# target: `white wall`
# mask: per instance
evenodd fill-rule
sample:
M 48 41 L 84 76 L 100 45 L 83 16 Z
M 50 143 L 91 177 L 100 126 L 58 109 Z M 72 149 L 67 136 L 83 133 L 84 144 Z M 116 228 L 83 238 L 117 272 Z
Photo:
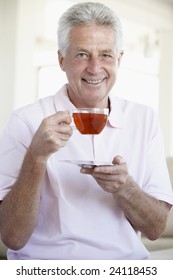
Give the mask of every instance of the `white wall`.
M 160 104 L 159 109 L 160 120 L 165 142 L 166 152 L 169 155 L 173 155 L 173 29 L 169 29 L 165 30 L 163 29 L 160 33 L 161 55 L 162 53 L 160 64 L 160 91 L 159 100 Z
M 4 0 L 0 0 L 0 127 L 5 121 L 10 111 L 13 110 L 14 100 L 14 88 L 15 78 L 14 80 L 15 72 L 15 63 L 16 41 L 16 35 L 17 13 L 17 0 L 6 1 Z
M 24 0 L 0 0 L 0 13 L 1 39 L 0 50 L 1 58 L 0 69 L 1 73 L 0 78 L 0 127 L 2 127 L 12 110 L 35 100 L 37 96 L 36 69 L 34 66 L 34 56 L 37 46 L 37 39 L 39 35 L 44 27 L 44 8 L 45 0 L 32 0 L 28 1 Z
M 42 34 L 44 27 L 44 0 L 30 0 L 28 1 L 18 0 L 17 23 L 16 30 L 17 28 L 16 37 L 16 50 L 15 57 L 16 61 L 15 68 L 15 73 L 14 96 L 14 106 L 15 108 L 31 102 L 36 98 L 37 87 L 36 78 L 36 70 L 34 66 L 34 54 L 37 48 L 37 40 L 40 34 Z

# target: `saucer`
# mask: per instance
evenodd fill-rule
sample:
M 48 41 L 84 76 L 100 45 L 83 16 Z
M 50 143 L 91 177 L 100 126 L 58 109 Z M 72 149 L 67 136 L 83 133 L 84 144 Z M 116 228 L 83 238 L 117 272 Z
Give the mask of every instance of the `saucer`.
M 59 160 L 59 162 L 74 164 L 80 167 L 85 168 L 93 168 L 97 166 L 100 166 L 111 165 L 113 164 L 109 162 L 95 161 L 90 161 L 74 160 Z

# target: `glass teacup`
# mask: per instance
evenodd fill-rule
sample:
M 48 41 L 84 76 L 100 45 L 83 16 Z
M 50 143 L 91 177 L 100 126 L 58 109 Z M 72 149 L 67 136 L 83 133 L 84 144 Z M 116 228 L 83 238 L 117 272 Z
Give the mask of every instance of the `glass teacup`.
M 74 110 L 73 111 L 73 116 L 74 122 L 77 128 L 81 134 L 98 134 L 102 131 L 105 126 L 107 122 L 109 110 L 108 108 L 78 108 Z

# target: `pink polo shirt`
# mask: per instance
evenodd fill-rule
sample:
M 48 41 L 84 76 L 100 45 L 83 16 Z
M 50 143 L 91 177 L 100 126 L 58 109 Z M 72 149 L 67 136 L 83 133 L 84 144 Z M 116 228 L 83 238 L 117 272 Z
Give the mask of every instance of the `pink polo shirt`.
M 94 160 L 111 162 L 115 155 L 122 155 L 128 164 L 129 173 L 144 191 L 160 200 L 173 204 L 173 197 L 164 154 L 163 143 L 157 117 L 150 108 L 114 97 L 110 97 L 111 103 L 111 111 L 107 125 L 99 135 L 82 135 L 75 129 L 67 145 L 59 151 L 51 155 L 47 163 L 47 169 L 43 183 L 40 201 L 40 209 L 36 227 L 26 246 L 17 251 L 8 250 L 8 259 L 137 259 L 144 259 L 148 258 L 148 252 L 140 241 L 140 233 L 136 232 L 126 218 L 123 212 L 118 206 L 110 193 L 105 192 L 90 175 L 81 174 L 79 166 L 64 162 L 60 160 Z M 25 154 L 34 134 L 44 118 L 55 113 L 60 110 L 71 110 L 75 107 L 69 100 L 66 90 L 66 85 L 54 96 L 50 96 L 16 111 L 12 114 L 0 138 L 0 201 L 4 198 L 11 188 L 10 186 L 15 182 Z

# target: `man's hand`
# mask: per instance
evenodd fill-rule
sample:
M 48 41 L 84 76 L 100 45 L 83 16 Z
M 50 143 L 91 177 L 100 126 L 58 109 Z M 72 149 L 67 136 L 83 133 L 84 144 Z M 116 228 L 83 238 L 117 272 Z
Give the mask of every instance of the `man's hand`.
M 46 158 L 51 154 L 57 151 L 66 145 L 66 144 L 71 136 L 73 131 L 70 125 L 71 121 L 70 112 L 68 111 L 59 111 L 59 112 L 44 119 L 41 124 L 34 136 L 30 146 L 29 149 L 32 154 L 39 157 Z
M 109 192 L 114 193 L 120 188 L 121 188 L 126 185 L 130 177 L 128 173 L 128 170 L 127 165 L 124 159 L 120 156 L 115 156 L 112 162 L 114 164 L 109 166 L 108 165 L 104 166 L 99 166 L 91 169 L 89 168 L 83 168 L 81 169 L 81 173 L 85 174 L 89 174 L 93 176 L 97 182 L 105 191 Z

